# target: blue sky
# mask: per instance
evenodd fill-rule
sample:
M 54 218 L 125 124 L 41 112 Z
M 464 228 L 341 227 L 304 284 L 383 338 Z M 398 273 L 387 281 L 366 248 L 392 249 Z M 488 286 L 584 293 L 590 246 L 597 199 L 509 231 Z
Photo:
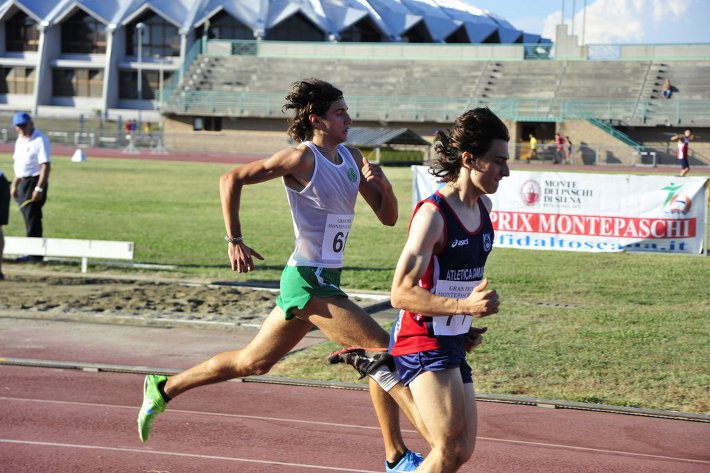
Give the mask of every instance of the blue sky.
M 710 43 L 710 0 L 586 0 L 586 18 L 584 30 L 584 43 L 589 44 L 628 43 Z M 554 26 L 560 22 L 563 3 L 565 10 L 565 22 L 571 26 L 573 3 L 575 10 L 575 33 L 581 41 L 584 0 L 467 0 L 472 4 L 479 8 L 496 13 L 506 19 L 517 28 L 532 33 L 540 34 L 554 41 Z

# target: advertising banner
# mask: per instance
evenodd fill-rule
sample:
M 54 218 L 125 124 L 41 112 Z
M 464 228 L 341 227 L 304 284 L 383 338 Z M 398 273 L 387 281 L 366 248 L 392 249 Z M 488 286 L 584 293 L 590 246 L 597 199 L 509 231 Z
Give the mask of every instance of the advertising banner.
M 695 254 L 703 253 L 706 243 L 708 190 L 706 178 L 642 175 L 511 171 L 511 175 L 501 181 L 498 191 L 490 197 L 493 202 L 492 219 L 495 231 L 495 245 L 499 247 L 530 249 L 593 252 L 609 252 L 632 251 Z M 413 166 L 413 203 L 428 196 L 440 187 L 426 166 Z

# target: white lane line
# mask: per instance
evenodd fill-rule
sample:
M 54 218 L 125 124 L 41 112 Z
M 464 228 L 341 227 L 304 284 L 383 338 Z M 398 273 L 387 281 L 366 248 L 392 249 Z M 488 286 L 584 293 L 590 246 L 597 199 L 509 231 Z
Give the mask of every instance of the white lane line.
M 477 440 L 491 441 L 493 442 L 508 443 L 536 447 L 557 448 L 606 454 L 640 457 L 663 460 L 686 462 L 702 464 L 710 464 L 710 461 L 658 455 L 603 449 L 556 444 L 515 440 L 483 437 L 477 437 Z
M 591 448 L 568 445 L 507 439 L 478 436 L 478 440 L 536 447 L 555 448 L 625 456 L 633 456 L 654 459 L 676 461 L 703 464 L 710 464 L 710 461 L 686 458 L 613 450 Z M 296 423 L 357 429 L 373 430 L 380 431 L 379 427 L 336 423 L 302 420 L 285 418 L 222 413 L 174 409 L 170 408 L 170 412 L 193 415 L 194 414 L 230 418 L 241 418 L 246 419 Z M 0 396 L 0 400 L 42 403 L 97 407 L 102 408 L 110 407 L 120 409 L 138 410 L 139 406 L 130 406 L 55 400 L 29 399 Z M 413 430 L 402 429 L 403 433 L 419 434 Z
M 221 413 L 216 413 L 203 411 L 183 410 L 170 408 L 168 412 L 186 414 L 190 415 L 194 414 L 230 418 L 239 418 L 255 420 L 262 420 L 282 422 L 287 422 L 336 427 L 365 429 L 379 431 L 379 427 L 336 423 L 314 421 L 274 417 L 257 416 L 237 414 Z M 128 409 L 138 411 L 140 406 L 129 406 L 106 404 L 54 400 L 34 399 L 28 399 L 9 397 L 0 397 L 0 400 L 26 402 L 31 402 L 51 404 L 72 405 L 76 406 L 104 408 L 108 407 L 120 409 Z M 417 433 L 416 431 L 410 430 L 403 430 L 403 432 Z
M 361 473 L 381 473 L 378 471 L 354 469 L 307 464 L 293 463 L 270 460 L 264 460 L 208 455 L 183 453 L 122 447 L 110 447 L 91 445 L 81 445 L 50 442 L 30 441 L 7 439 L 0 438 L 0 443 L 40 446 L 109 451 L 127 453 L 138 453 L 158 455 L 191 458 L 207 460 L 217 460 L 248 463 L 275 465 L 298 468 L 306 468 L 312 470 L 320 470 L 339 471 Z

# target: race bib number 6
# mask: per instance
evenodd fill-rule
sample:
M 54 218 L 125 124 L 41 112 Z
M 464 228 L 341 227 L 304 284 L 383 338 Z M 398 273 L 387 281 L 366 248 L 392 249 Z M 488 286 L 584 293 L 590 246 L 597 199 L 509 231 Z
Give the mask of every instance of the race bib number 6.
M 354 214 L 328 214 L 323 237 L 322 252 L 323 260 L 343 262 L 343 255 L 347 240 L 354 218 Z

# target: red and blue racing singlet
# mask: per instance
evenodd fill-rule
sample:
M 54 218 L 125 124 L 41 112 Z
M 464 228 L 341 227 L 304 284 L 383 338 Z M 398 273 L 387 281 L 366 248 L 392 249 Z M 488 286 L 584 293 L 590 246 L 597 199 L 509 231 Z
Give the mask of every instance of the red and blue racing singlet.
M 479 228 L 473 232 L 469 232 L 441 193 L 437 192 L 431 196 L 419 202 L 414 211 L 414 216 L 425 201 L 434 204 L 444 219 L 444 228 L 446 245 L 437 253 L 433 255 L 425 273 L 419 282 L 420 286 L 439 296 L 459 299 L 468 297 L 483 278 L 485 264 L 488 256 L 492 249 L 494 231 L 487 209 L 479 198 L 478 205 L 481 217 Z M 471 326 L 473 317 L 469 315 L 433 316 L 401 310 L 392 332 L 390 352 L 395 356 L 439 349 L 452 344 L 461 345 Z

